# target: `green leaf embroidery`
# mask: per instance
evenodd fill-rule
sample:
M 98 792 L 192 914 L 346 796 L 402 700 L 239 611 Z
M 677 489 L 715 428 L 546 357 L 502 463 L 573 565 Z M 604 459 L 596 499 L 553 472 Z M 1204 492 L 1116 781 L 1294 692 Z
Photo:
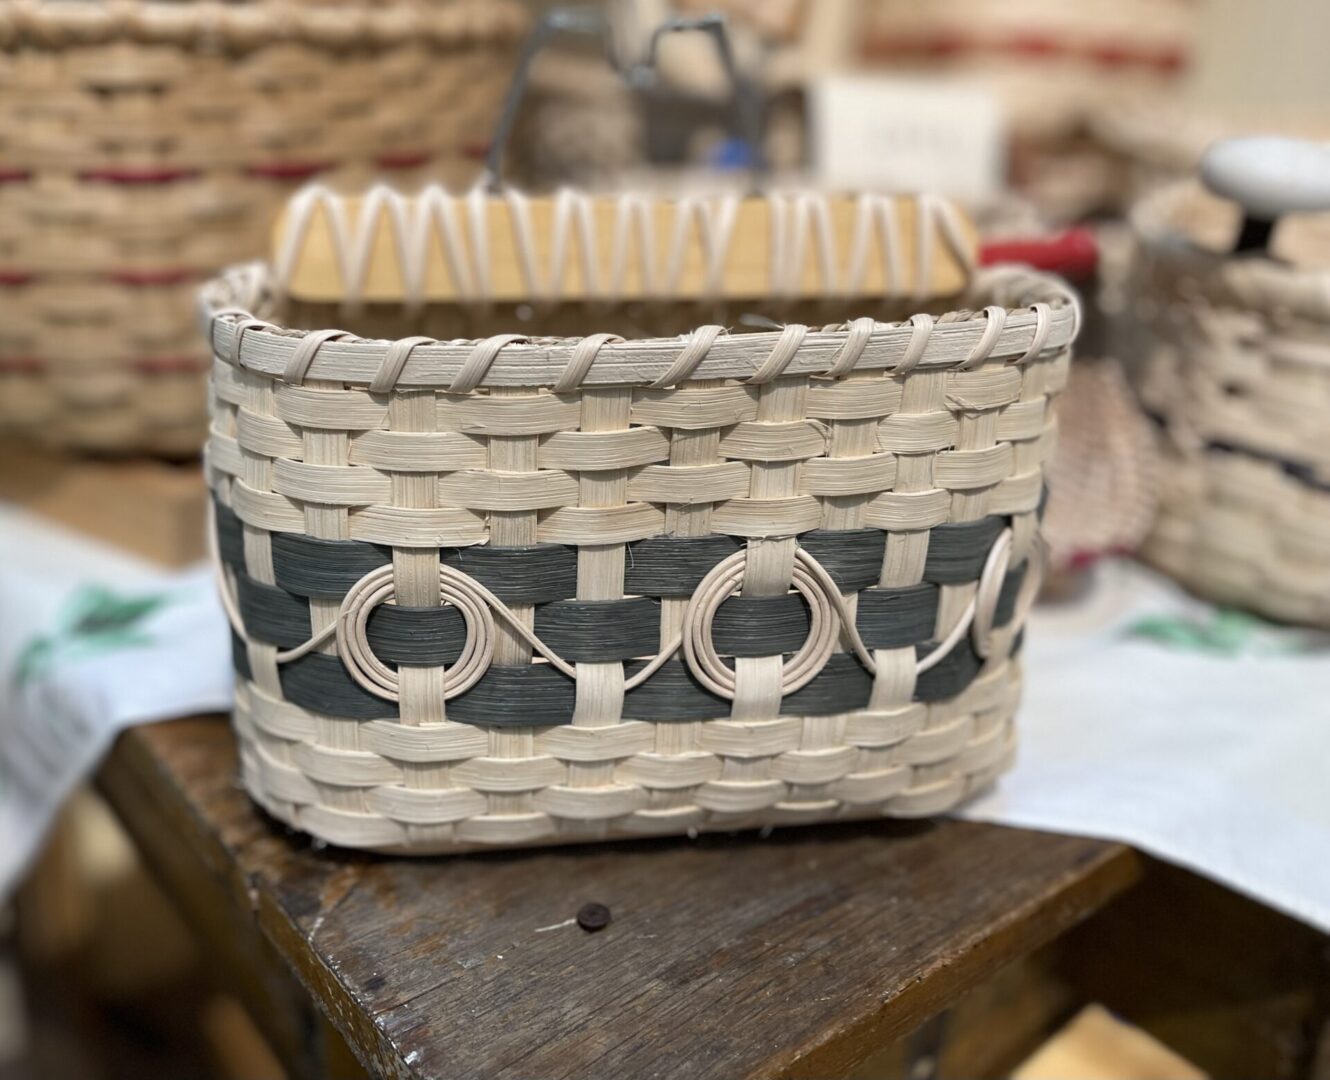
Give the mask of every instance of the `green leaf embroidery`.
M 1126 636 L 1154 641 L 1167 646 L 1228 656 L 1241 655 L 1264 643 L 1272 625 L 1252 615 L 1231 609 L 1219 609 L 1207 619 L 1183 616 L 1150 616 L 1139 619 L 1126 629 Z M 1300 650 L 1297 645 L 1290 643 L 1277 651 L 1295 652 Z
M 67 634 L 74 636 L 92 636 L 134 626 L 165 604 L 168 598 L 165 594 L 152 594 L 141 596 L 119 596 L 104 587 L 92 585 L 78 591 L 71 600 L 62 620 Z
M 23 686 L 37 677 L 44 670 L 49 667 L 55 648 L 53 639 L 39 636 L 28 642 L 19 655 L 14 668 L 13 681 L 16 686 Z
M 85 585 L 74 592 L 56 619 L 54 631 L 36 636 L 21 650 L 12 675 L 12 683 L 18 688 L 47 675 L 59 665 L 102 653 L 151 645 L 154 639 L 142 630 L 142 623 L 172 600 L 167 592 L 132 595 L 120 595 L 101 585 Z

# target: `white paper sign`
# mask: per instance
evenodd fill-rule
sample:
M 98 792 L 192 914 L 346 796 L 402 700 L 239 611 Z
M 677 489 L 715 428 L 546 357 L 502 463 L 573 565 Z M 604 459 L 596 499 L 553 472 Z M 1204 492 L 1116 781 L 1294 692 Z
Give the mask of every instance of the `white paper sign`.
M 809 123 L 813 170 L 825 187 L 898 193 L 931 192 L 973 203 L 994 197 L 1001 191 L 1005 166 L 1005 135 L 1000 104 L 992 92 L 980 84 L 944 77 L 859 75 L 824 76 L 811 84 L 809 96 Z

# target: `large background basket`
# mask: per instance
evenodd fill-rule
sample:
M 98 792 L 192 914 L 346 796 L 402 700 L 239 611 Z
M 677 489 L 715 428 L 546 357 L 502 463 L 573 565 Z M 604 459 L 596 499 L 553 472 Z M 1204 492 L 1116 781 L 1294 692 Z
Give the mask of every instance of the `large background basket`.
M 1051 217 L 1070 221 L 1122 203 L 1120 170 L 1089 133 L 1100 116 L 1112 117 L 1125 110 L 1153 111 L 1176 99 L 1193 51 L 1197 28 L 1197 6 L 1187 0 L 1083 0 L 1070 4 L 1057 0 L 872 0 L 861 40 L 865 61 L 888 65 L 891 71 L 914 70 L 960 74 L 981 81 L 997 94 L 1012 135 L 1011 179 Z
M 270 217 L 294 185 L 314 173 L 348 172 L 361 183 L 368 172 L 421 170 L 457 182 L 477 171 L 524 21 L 521 8 L 504 0 L 314 4 L 277 3 L 53 2 L 15 0 L 0 7 L 0 429 L 46 442 L 98 449 L 193 453 L 206 432 L 205 377 L 208 363 L 192 325 L 192 292 L 217 268 L 264 251 Z
M 1276 619 L 1330 627 L 1330 357 L 1330 221 L 1324 215 L 1287 220 L 1276 236 L 1275 258 L 1250 253 L 1239 256 L 1224 254 L 1238 230 L 1238 209 L 1189 184 L 1170 187 L 1145 200 L 1134 215 L 1143 245 L 1142 307 L 1157 335 L 1139 379 L 1143 400 L 1165 431 L 1160 516 L 1144 554 L 1188 586 L 1218 601 L 1246 607 Z
M 1053 402 L 1066 380 L 1076 309 L 1060 282 L 1028 271 L 990 271 L 980 291 L 987 308 L 739 334 L 703 324 L 680 336 L 624 340 L 614 337 L 367 340 L 345 332 L 284 329 L 264 271 L 251 267 L 218 280 L 205 294 L 205 325 L 216 355 L 208 471 L 216 500 L 218 553 L 236 634 L 237 730 L 247 789 L 276 817 L 335 844 L 423 852 L 939 812 L 992 781 L 1012 758 L 1021 623 L 1035 588 L 1044 462 L 1054 440 Z M 612 320 L 613 311 L 586 307 L 580 320 Z

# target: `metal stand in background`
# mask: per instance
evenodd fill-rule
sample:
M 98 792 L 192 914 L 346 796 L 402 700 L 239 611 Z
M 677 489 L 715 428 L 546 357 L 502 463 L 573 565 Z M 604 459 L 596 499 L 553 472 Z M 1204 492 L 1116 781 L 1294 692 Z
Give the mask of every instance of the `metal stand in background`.
M 546 11 L 528 37 L 505 99 L 486 158 L 485 183 L 492 189 L 500 188 L 503 158 L 530 81 L 530 69 L 537 55 L 560 34 L 597 38 L 607 61 L 628 87 L 649 100 L 665 98 L 664 104 L 681 107 L 698 105 L 698 98 L 667 87 L 657 67 L 659 43 L 665 35 L 686 31 L 699 31 L 712 37 L 723 70 L 732 89 L 728 104 L 728 127 L 748 145 L 751 167 L 759 173 L 764 167 L 761 139 L 762 99 L 757 84 L 741 76 L 736 67 L 725 18 L 718 14 L 667 19 L 653 29 L 644 58 L 625 64 L 614 47 L 611 23 L 603 11 L 594 8 L 568 7 Z

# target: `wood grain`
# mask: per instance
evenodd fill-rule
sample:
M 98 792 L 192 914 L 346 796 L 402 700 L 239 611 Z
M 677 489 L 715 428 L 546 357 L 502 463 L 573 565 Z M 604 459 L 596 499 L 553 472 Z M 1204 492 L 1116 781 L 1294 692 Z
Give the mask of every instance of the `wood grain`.
M 823 1076 L 844 1074 L 885 1042 L 909 1033 L 999 968 L 1061 934 L 1135 882 L 1140 860 L 1122 845 L 962 823 L 890 823 L 783 830 L 764 838 L 751 834 L 425 860 L 396 860 L 317 849 L 262 817 L 235 785 L 234 743 L 223 719 L 200 717 L 126 732 L 101 771 L 101 786 L 184 906 L 241 967 L 253 967 L 260 1023 L 280 1029 L 282 1058 L 297 1075 L 317 1075 L 318 1063 L 292 1068 L 301 1053 L 300 1019 L 279 1021 L 293 972 L 372 1074 L 400 1077 Z M 592 936 L 568 921 L 589 900 L 611 907 L 612 925 Z

